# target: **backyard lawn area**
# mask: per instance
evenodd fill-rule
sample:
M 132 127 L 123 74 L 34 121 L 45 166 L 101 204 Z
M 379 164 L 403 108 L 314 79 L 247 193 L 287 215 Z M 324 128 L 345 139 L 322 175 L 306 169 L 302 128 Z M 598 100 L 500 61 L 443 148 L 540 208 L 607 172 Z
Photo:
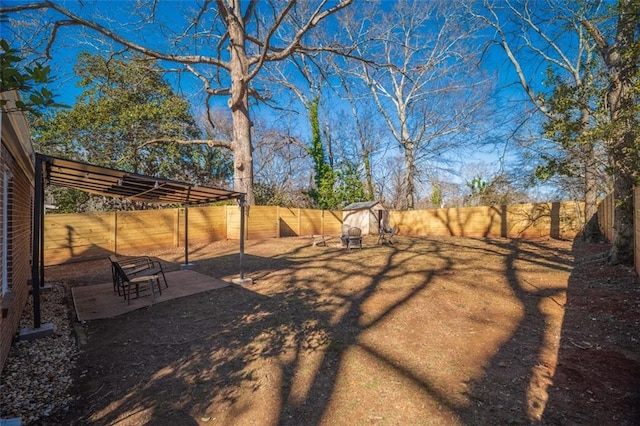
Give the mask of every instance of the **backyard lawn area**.
M 577 241 L 407 237 L 398 235 L 394 245 L 377 245 L 375 237 L 365 237 L 363 249 L 343 250 L 336 236 L 324 247 L 313 246 L 309 237 L 247 241 L 244 265 L 253 284 L 231 286 L 157 304 L 112 319 L 88 321 L 80 326 L 85 336 L 79 354 L 69 410 L 52 416 L 59 424 L 180 425 L 364 425 L 593 424 L 630 425 L 638 422 L 639 391 L 640 285 L 632 268 L 606 265 L 607 244 L 588 244 Z M 198 272 L 231 282 L 238 274 L 238 241 L 223 241 L 193 248 L 189 258 Z M 70 286 L 108 282 L 111 275 L 107 259 L 47 268 L 46 278 Z M 182 263 L 182 251 L 153 253 L 165 262 Z M 125 303 L 115 295 L 113 303 Z

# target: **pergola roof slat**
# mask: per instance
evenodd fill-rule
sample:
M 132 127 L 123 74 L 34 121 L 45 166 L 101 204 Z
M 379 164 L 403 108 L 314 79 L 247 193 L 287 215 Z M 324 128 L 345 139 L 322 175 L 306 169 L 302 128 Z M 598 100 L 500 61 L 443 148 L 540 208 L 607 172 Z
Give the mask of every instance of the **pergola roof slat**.
M 97 166 L 86 163 L 37 154 L 44 163 L 43 170 L 47 184 L 73 188 L 99 195 L 129 199 L 133 201 L 162 204 L 207 204 L 219 201 L 241 198 L 244 193 L 217 188 L 205 187 L 183 182 L 126 172 L 120 170 Z

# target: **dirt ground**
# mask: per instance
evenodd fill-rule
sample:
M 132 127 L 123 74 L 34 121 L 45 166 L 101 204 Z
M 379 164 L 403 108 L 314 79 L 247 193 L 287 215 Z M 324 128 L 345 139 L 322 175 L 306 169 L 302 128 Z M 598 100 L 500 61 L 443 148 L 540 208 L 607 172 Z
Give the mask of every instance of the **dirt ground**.
M 247 242 L 244 265 L 254 284 L 233 286 L 167 302 L 112 319 L 91 321 L 81 326 L 86 337 L 79 356 L 71 410 L 51 417 L 52 424 L 187 425 L 469 425 L 492 424 L 628 425 L 639 424 L 640 380 L 640 283 L 631 268 L 607 266 L 604 260 L 607 245 L 555 240 L 528 241 L 445 238 L 432 239 L 397 236 L 395 246 L 378 246 L 375 239 L 366 239 L 363 250 L 346 251 L 330 240 L 327 247 L 313 247 L 309 238 L 294 238 Z M 190 256 L 198 271 L 226 281 L 238 276 L 237 242 L 230 241 L 195 248 Z M 70 285 L 89 285 L 111 279 L 106 260 L 47 268 L 47 280 L 61 280 Z M 177 268 L 182 251 L 156 254 Z

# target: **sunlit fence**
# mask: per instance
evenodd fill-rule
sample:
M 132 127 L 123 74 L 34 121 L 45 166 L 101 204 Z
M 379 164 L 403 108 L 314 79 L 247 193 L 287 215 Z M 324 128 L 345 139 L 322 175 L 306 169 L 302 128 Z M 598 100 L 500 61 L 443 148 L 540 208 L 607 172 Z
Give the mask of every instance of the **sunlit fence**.
M 110 253 L 135 254 L 184 247 L 185 237 L 185 209 L 172 209 L 83 214 L 55 214 L 45 216 L 45 263 L 49 265 L 63 263 L 72 259 L 106 257 Z M 573 202 L 500 206 L 440 209 L 389 212 L 389 224 L 396 227 L 400 235 L 415 236 L 445 236 L 535 238 L 545 237 L 558 238 L 572 238 L 580 231 L 582 204 Z M 317 235 L 339 235 L 342 223 L 342 211 L 334 211 L 263 206 L 250 206 L 246 222 L 246 238 L 250 240 Z M 188 212 L 188 240 L 189 246 L 209 243 L 220 240 L 240 238 L 240 209 L 236 206 L 218 206 L 214 207 L 190 208 Z
M 190 246 L 209 243 L 220 240 L 240 238 L 240 209 L 236 206 L 217 206 L 213 207 L 190 208 L 186 216 L 184 208 L 85 214 L 55 214 L 45 216 L 44 239 L 44 262 L 49 265 L 63 263 L 75 258 L 87 258 L 106 257 L 108 253 L 136 254 L 174 248 L 184 247 L 186 231 Z M 245 233 L 249 240 L 319 234 L 339 234 L 342 223 L 342 212 L 263 206 L 251 206 L 248 210 Z M 188 228 L 185 228 L 185 219 L 188 215 Z
M 521 204 L 505 206 L 491 206 L 390 212 L 390 222 L 398 227 L 400 234 L 422 236 L 499 237 L 518 238 L 539 238 L 543 237 L 562 238 L 573 238 L 581 228 L 581 216 L 583 204 L 576 202 L 553 203 Z

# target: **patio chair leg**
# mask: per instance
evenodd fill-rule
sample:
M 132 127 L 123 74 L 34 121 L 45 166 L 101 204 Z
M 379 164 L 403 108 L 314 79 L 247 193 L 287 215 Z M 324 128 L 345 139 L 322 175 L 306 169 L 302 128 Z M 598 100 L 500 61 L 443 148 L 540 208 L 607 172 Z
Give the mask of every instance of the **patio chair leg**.
M 150 277 L 151 278 L 147 281 L 149 285 L 150 289 L 152 293 L 152 300 L 155 300 L 155 292 L 154 283 L 154 279 Z
M 158 289 L 160 295 L 162 295 L 161 285 L 160 284 L 160 280 L 158 276 L 154 277 L 156 278 L 151 278 L 149 281 L 150 286 L 152 291 L 154 301 L 155 299 L 155 292 L 154 285 L 157 285 Z

